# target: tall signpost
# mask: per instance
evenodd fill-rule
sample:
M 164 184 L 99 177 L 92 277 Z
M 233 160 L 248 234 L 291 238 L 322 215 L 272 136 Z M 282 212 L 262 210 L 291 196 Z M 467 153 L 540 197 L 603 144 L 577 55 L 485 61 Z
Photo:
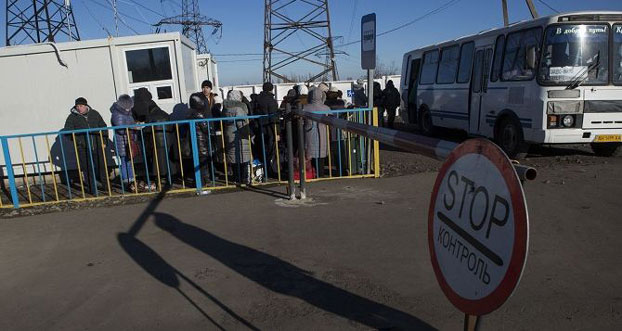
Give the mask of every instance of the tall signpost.
M 431 198 L 428 219 L 428 241 L 432 265 L 438 282 L 443 292 L 454 306 L 465 313 L 464 330 L 478 330 L 479 317 L 498 309 L 509 298 L 518 285 L 527 257 L 529 231 L 527 206 L 521 182 L 510 160 L 498 146 L 486 139 L 471 139 L 461 144 L 452 151 L 444 163 L 436 180 Z
M 373 81 L 376 64 L 376 14 L 372 13 L 362 17 L 361 24 L 361 59 L 362 69 L 367 69 L 368 79 L 368 107 L 373 108 Z
M 367 69 L 368 83 L 368 101 L 367 105 L 372 111 L 372 116 L 369 116 L 366 124 L 373 125 L 373 115 L 375 112 L 373 102 L 373 88 L 374 74 L 376 66 L 376 13 L 372 13 L 362 17 L 361 22 L 361 61 L 362 69 Z M 366 167 L 368 172 L 371 170 L 371 149 L 369 145 L 371 143 L 368 138 L 366 143 L 367 157 L 367 163 Z

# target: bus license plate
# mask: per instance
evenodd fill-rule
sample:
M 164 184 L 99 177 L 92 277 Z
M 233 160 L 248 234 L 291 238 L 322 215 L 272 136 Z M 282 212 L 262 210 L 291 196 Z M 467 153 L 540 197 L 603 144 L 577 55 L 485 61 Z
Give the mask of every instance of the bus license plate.
M 601 142 L 622 142 L 622 135 L 620 134 L 612 134 L 608 135 L 596 135 L 594 142 L 598 143 Z

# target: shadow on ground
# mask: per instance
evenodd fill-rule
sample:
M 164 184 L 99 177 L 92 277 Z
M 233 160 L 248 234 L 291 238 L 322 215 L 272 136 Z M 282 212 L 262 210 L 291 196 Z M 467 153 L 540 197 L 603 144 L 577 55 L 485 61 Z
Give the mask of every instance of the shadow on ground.
M 436 330 L 431 326 L 414 316 L 341 289 L 333 285 L 314 278 L 311 273 L 272 255 L 224 239 L 198 227 L 185 223 L 171 215 L 155 211 L 165 194 L 160 194 L 149 205 L 134 223 L 127 233 L 119 233 L 117 239 L 120 245 L 134 261 L 153 277 L 168 287 L 174 288 L 207 319 L 218 328 L 223 329 L 220 325 L 184 293 L 180 289 L 180 279 L 184 280 L 231 316 L 252 330 L 259 329 L 227 307 L 162 258 L 158 253 L 135 237 L 147 220 L 153 220 L 157 226 L 175 238 L 213 258 L 248 279 L 274 292 L 301 299 L 318 308 L 375 329 L 397 329 Z

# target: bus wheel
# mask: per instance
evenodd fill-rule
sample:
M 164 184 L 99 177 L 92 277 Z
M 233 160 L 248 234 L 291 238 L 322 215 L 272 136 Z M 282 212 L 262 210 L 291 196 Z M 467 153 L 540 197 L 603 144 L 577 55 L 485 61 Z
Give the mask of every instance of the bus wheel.
M 622 152 L 622 144 L 618 143 L 592 143 L 591 146 L 592 150 L 597 156 L 606 157 L 616 156 L 621 150 Z
M 494 139 L 497 144 L 505 151 L 509 158 L 514 159 L 522 159 L 527 155 L 528 147 L 524 140 L 523 132 L 519 122 L 515 119 L 511 117 L 506 117 L 502 119 L 497 128 Z
M 420 113 L 418 120 L 418 126 L 420 131 L 425 135 L 430 136 L 434 134 L 434 126 L 432 122 L 432 117 L 430 111 L 426 109 L 422 109 Z

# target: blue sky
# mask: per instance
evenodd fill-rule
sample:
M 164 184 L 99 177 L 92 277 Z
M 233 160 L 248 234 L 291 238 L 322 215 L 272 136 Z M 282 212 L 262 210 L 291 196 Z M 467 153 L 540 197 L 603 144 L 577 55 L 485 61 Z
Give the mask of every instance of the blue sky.
M 211 28 L 205 30 L 209 50 L 218 56 L 221 85 L 249 83 L 259 83 L 262 77 L 263 34 L 264 0 L 233 0 L 223 1 L 199 0 L 202 15 L 220 20 L 223 24 L 222 38 L 210 36 Z M 404 28 L 380 37 L 377 42 L 379 61 L 385 65 L 400 67 L 403 53 L 414 48 L 474 33 L 502 25 L 501 0 L 455 0 L 453 4 L 444 10 L 421 20 Z M 365 74 L 360 68 L 360 44 L 344 47 L 338 45 L 360 39 L 360 20 L 363 15 L 373 12 L 377 14 L 377 29 L 379 33 L 397 27 L 439 7 L 451 0 L 430 1 L 426 0 L 331 0 L 330 7 L 333 36 L 340 37 L 336 41 L 337 48 L 348 54 L 336 56 L 340 78 L 359 77 Z M 118 8 L 125 23 L 119 24 L 119 34 L 123 36 L 137 33 L 150 33 L 155 30 L 146 23 L 155 23 L 163 17 L 179 14 L 181 10 L 181 0 L 118 0 Z M 113 13 L 107 0 L 72 0 L 73 7 L 82 39 L 106 38 L 107 34 L 102 27 L 106 27 L 111 33 L 115 32 Z M 581 10 L 613 10 L 622 11 L 622 0 L 533 0 L 541 16 L 554 14 L 544 3 L 561 12 Z M 509 0 L 510 22 L 531 18 L 524 0 Z M 302 50 L 314 45 L 313 39 L 303 34 L 292 37 L 284 47 L 293 50 Z M 318 67 L 297 64 L 284 70 L 286 74 L 304 74 L 318 71 Z M 4 41 L 5 35 L 5 10 L 0 11 L 1 33 Z M 287 15 L 298 17 L 302 11 L 290 8 Z M 228 54 L 250 54 L 245 56 L 225 56 Z M 169 32 L 179 27 L 167 27 Z

